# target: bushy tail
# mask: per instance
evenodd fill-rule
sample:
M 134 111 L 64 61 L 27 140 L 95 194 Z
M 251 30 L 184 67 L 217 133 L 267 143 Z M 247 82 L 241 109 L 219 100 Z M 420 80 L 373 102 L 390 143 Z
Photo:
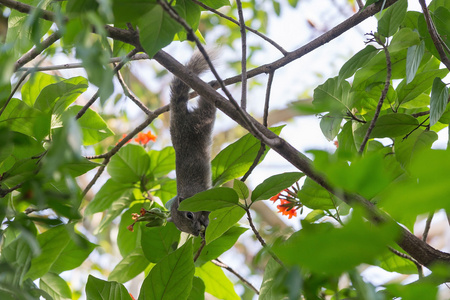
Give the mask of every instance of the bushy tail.
M 190 89 L 191 88 L 178 78 L 176 77 L 172 80 L 171 87 L 171 101 L 187 101 L 187 97 Z M 205 71 L 209 69 L 208 63 L 200 52 L 196 51 L 186 65 L 186 67 L 196 75 L 199 75 Z M 214 52 L 210 55 L 214 58 Z

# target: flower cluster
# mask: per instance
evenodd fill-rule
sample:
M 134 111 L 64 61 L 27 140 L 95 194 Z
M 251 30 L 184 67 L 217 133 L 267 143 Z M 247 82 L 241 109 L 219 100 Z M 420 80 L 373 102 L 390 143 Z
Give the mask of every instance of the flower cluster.
M 134 213 L 131 214 L 132 219 L 134 222 L 126 228 L 133 233 L 134 229 L 134 225 L 138 222 L 147 222 L 146 225 L 148 227 L 154 227 L 165 226 L 166 223 L 169 216 L 169 212 L 165 211 L 163 211 L 160 209 L 155 207 L 148 210 L 144 209 L 146 208 L 141 208 L 140 210 L 140 214 Z
M 151 131 L 149 130 L 147 133 L 139 132 L 137 136 L 133 141 L 142 145 L 145 145 L 151 141 L 156 141 L 156 137 L 158 136 L 153 135 Z M 127 135 L 128 134 L 123 134 L 121 139 L 118 142 L 122 141 Z M 130 140 L 125 143 L 128 143 L 132 141 L 133 140 Z
M 279 211 L 277 211 L 283 215 L 287 215 L 290 220 L 293 216 L 296 217 L 297 215 L 297 209 L 301 208 L 302 204 L 298 201 L 297 191 L 298 190 L 293 187 L 290 188 L 293 190 L 287 189 L 285 189 L 276 195 L 269 199 L 275 203 L 279 199 L 280 203 L 277 207 Z

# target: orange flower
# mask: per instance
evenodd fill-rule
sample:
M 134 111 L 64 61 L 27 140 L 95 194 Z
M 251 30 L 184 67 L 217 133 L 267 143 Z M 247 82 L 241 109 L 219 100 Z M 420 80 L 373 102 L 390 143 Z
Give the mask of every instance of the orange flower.
M 290 220 L 292 217 L 293 216 L 297 216 L 297 210 L 293 207 L 289 207 L 290 202 L 286 200 L 282 199 L 280 200 L 281 204 L 276 206 L 279 210 L 278 212 L 283 214 L 281 215 L 286 215 Z
M 142 132 L 138 133 L 138 137 L 133 140 L 137 143 L 141 143 L 139 144 L 145 145 L 150 141 L 154 141 L 156 140 L 156 136 L 151 133 L 151 131 L 146 132 L 148 133 L 144 133 Z

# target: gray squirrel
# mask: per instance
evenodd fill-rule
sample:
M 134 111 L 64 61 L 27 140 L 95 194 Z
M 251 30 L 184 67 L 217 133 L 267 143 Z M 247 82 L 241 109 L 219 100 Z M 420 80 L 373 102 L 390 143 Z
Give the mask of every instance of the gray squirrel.
M 176 77 L 172 80 L 171 87 L 170 110 L 170 130 L 172 142 L 176 155 L 176 166 L 177 194 L 170 208 L 171 216 L 169 220 L 173 222 L 179 230 L 197 236 L 200 234 L 204 237 L 204 232 L 209 222 L 208 218 L 209 212 L 205 211 L 197 212 L 179 211 L 178 208 L 181 201 L 194 195 L 199 192 L 209 189 L 211 185 L 210 149 L 211 147 L 212 131 L 215 119 L 216 108 L 213 103 L 200 97 L 197 108 L 188 108 L 189 93 L 190 87 Z M 194 74 L 199 75 L 208 69 L 208 64 L 200 52 L 196 52 L 185 66 Z

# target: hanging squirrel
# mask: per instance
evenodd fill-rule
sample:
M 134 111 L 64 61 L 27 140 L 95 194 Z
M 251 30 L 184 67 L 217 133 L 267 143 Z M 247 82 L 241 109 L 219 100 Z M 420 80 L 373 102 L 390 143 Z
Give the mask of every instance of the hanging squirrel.
M 179 211 L 178 208 L 181 201 L 194 195 L 199 192 L 209 189 L 211 184 L 210 152 L 212 135 L 212 131 L 215 119 L 216 108 L 213 103 L 200 97 L 197 108 L 188 108 L 189 93 L 190 87 L 178 78 L 176 76 L 171 84 L 170 113 L 170 129 L 171 137 L 176 156 L 177 197 L 176 195 L 170 209 L 171 213 L 170 221 L 174 223 L 179 230 L 197 236 L 200 234 L 204 237 L 204 232 L 209 222 L 208 218 L 209 212 L 205 211 L 195 212 L 183 211 Z M 208 64 L 200 52 L 196 52 L 186 66 L 193 74 L 198 75 L 202 73 L 208 69 Z

